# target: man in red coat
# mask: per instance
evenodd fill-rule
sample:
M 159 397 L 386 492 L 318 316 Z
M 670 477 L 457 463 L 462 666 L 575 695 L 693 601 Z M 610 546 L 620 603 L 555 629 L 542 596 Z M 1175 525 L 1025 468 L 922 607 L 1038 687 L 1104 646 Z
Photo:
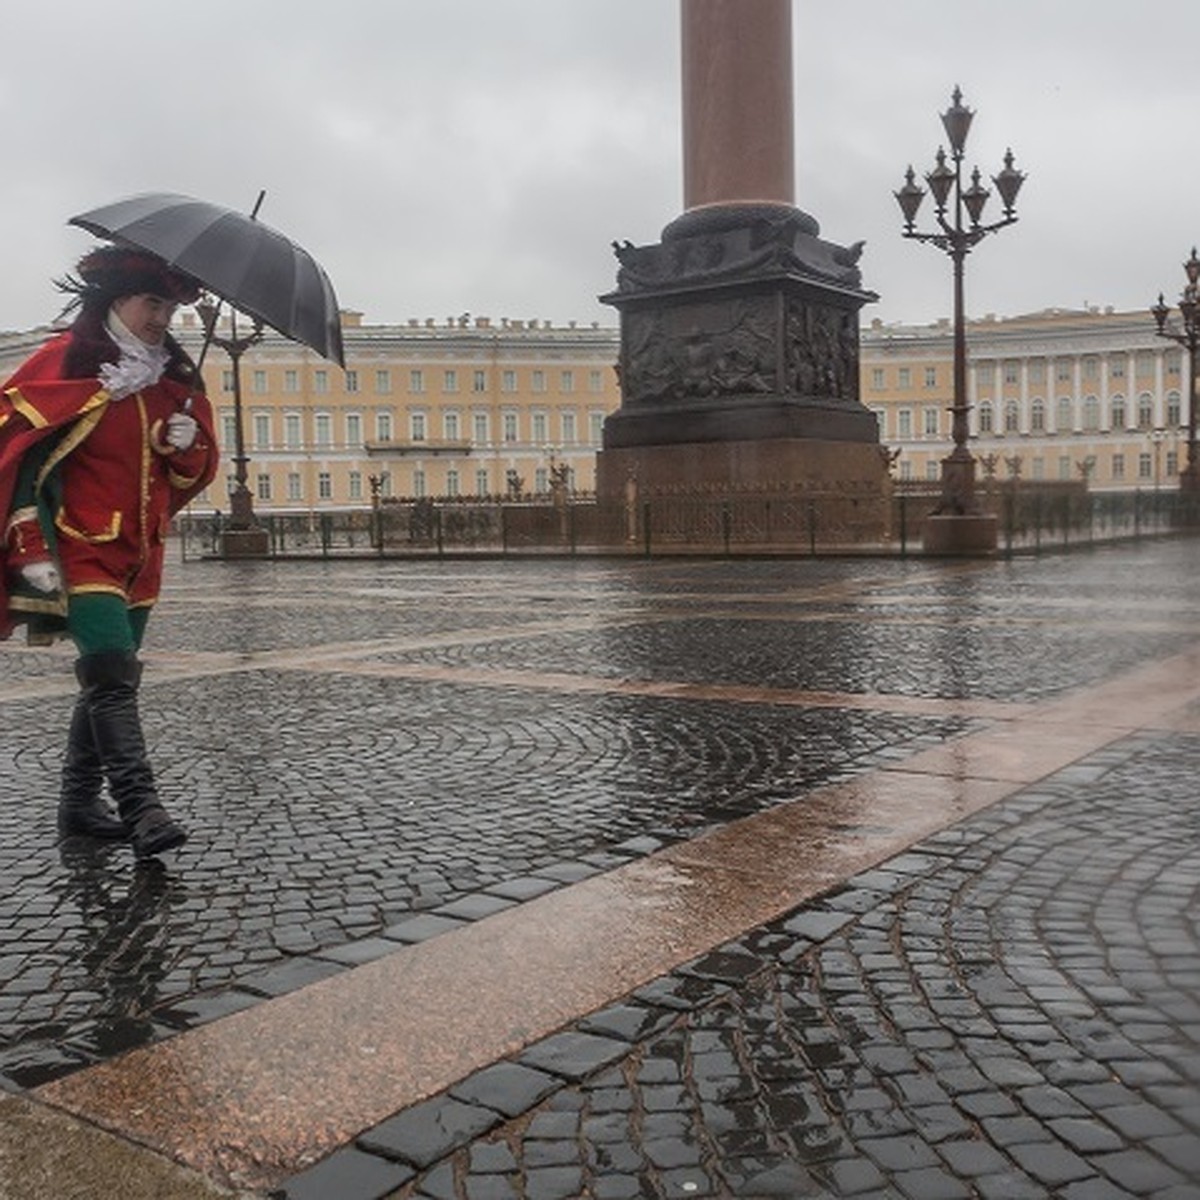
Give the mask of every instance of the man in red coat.
M 210 406 L 190 361 L 167 330 L 177 304 L 195 301 L 199 285 L 157 257 L 138 250 L 110 246 L 95 250 L 79 263 L 78 278 L 63 282 L 80 311 L 69 329 L 32 354 L 0 391 L 0 512 L 4 520 L 0 551 L 0 638 L 24 622 L 34 644 L 66 634 L 80 653 L 75 669 L 81 688 L 70 727 L 58 816 L 61 835 L 130 839 L 139 858 L 181 846 L 187 835 L 167 814 L 158 797 L 145 749 L 137 703 L 141 667 L 136 655 L 160 588 L 169 518 L 213 480 L 218 460 Z M 114 818 L 100 795 L 105 778 L 120 815 Z

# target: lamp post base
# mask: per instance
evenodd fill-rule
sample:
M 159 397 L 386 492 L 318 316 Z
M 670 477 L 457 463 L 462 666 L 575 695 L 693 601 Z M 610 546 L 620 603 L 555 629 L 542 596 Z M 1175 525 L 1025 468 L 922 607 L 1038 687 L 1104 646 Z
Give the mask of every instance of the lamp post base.
M 925 554 L 943 556 L 983 556 L 995 554 L 998 544 L 998 518 L 993 514 L 975 513 L 971 514 L 930 514 L 922 523 L 922 547 Z

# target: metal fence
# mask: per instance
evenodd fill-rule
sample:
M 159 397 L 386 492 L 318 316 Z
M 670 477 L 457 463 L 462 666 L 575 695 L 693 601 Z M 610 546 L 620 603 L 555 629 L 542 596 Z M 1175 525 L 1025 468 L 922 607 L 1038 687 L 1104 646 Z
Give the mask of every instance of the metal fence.
M 723 495 L 708 493 L 665 495 L 628 502 L 601 502 L 591 497 L 464 500 L 388 500 L 369 510 L 328 510 L 305 515 L 261 515 L 270 557 L 370 557 L 571 554 L 641 555 L 700 554 L 717 555 L 920 554 L 920 522 L 937 504 L 937 485 L 897 486 L 890 496 L 872 501 L 834 495 L 808 496 L 779 493 Z M 1077 484 L 1039 486 L 999 484 L 980 493 L 981 506 L 996 517 L 1000 554 L 1026 553 L 1106 541 L 1170 535 L 1200 530 L 1200 499 L 1174 491 L 1090 492 Z M 223 556 L 221 517 L 184 513 L 176 521 L 184 559 Z

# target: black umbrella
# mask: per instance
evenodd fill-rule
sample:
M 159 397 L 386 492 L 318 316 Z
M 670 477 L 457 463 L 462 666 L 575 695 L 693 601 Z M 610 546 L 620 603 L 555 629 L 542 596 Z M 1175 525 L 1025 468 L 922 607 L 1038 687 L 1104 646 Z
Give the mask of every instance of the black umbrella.
M 150 251 L 195 279 L 236 308 L 262 320 L 282 334 L 308 346 L 327 359 L 345 366 L 338 302 L 327 274 L 306 250 L 256 219 L 261 195 L 251 216 L 177 193 L 150 193 L 134 196 L 72 217 L 69 222 L 105 239 Z

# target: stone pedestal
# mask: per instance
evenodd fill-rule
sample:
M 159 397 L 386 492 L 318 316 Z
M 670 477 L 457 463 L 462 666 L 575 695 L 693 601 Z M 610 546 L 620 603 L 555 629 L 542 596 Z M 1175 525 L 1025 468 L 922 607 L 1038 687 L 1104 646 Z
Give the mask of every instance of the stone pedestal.
M 602 298 L 620 310 L 622 406 L 606 420 L 596 488 L 602 499 L 616 499 L 632 472 L 642 495 L 691 486 L 735 491 L 802 490 L 820 480 L 877 500 L 886 482 L 886 466 L 879 452 L 876 418 L 859 401 L 858 310 L 875 295 L 862 289 L 857 261 L 861 245 L 845 248 L 819 239 L 816 220 L 788 204 L 713 205 L 688 212 L 667 226 L 660 244 L 618 246 L 618 289 Z
M 269 534 L 267 529 L 255 527 L 244 529 L 227 529 L 222 532 L 220 538 L 221 555 L 226 559 L 267 557 L 269 553 Z
M 991 514 L 978 513 L 974 514 L 934 514 L 925 518 L 922 524 L 922 548 L 925 554 L 937 556 L 977 556 L 995 553 L 998 545 L 998 517 Z

